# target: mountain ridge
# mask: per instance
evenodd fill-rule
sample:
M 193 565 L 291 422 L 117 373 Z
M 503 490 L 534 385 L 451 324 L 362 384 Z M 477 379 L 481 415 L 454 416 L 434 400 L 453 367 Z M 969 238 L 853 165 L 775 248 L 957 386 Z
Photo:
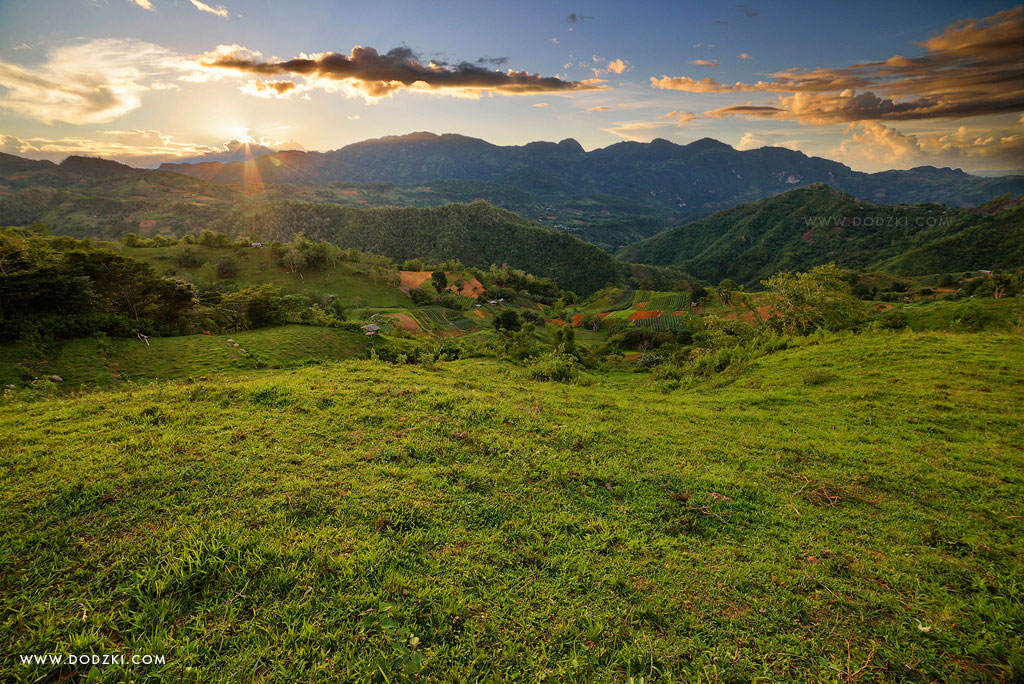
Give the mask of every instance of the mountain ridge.
M 873 173 L 857 172 L 843 163 L 775 146 L 742 151 L 707 137 L 683 145 L 659 138 L 647 143 L 624 141 L 586 152 L 572 137 L 558 142 L 535 141 L 522 145 L 502 146 L 461 134 L 420 132 L 361 141 L 328 152 L 276 152 L 256 157 L 253 163 L 264 182 L 289 183 L 359 182 L 426 183 L 440 179 L 474 180 L 521 188 L 549 199 L 601 194 L 644 203 L 664 213 L 669 212 L 686 220 L 820 181 L 865 200 L 895 204 L 939 201 L 957 207 L 976 205 L 1001 194 L 1024 194 L 1024 176 L 988 177 L 975 176 L 958 169 L 927 166 Z M 200 167 L 173 163 L 162 164 L 159 169 L 219 182 L 243 182 L 246 164 L 209 162 Z

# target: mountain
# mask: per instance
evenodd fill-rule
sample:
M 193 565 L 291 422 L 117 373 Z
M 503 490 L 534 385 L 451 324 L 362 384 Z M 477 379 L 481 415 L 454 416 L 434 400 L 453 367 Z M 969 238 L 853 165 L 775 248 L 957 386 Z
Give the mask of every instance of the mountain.
M 53 162 L 43 160 L 41 161 L 30 160 L 6 153 L 0 152 L 0 175 L 16 174 L 22 172 L 41 171 L 50 170 L 57 167 Z
M 442 179 L 474 180 L 515 187 L 535 194 L 545 201 L 596 194 L 626 199 L 684 219 L 692 218 L 813 183 L 824 183 L 865 200 L 891 203 L 940 202 L 954 206 L 974 206 L 1001 194 L 1024 194 L 1024 176 L 981 178 L 955 169 L 928 167 L 872 174 L 857 172 L 838 162 L 806 155 L 797 151 L 770 147 L 741 151 L 708 137 L 683 146 L 660 138 L 648 143 L 624 142 L 587 152 L 572 138 L 557 143 L 535 142 L 520 146 L 498 146 L 479 139 L 454 134 L 438 135 L 423 132 L 364 141 L 325 153 L 291 151 L 261 155 L 252 162 L 264 182 L 301 183 L 347 182 L 417 184 Z M 161 165 L 161 169 L 220 182 L 243 182 L 247 172 L 245 162 Z
M 622 250 L 618 256 L 626 261 L 682 268 L 696 277 L 716 283 L 727 277 L 752 287 L 777 272 L 803 270 L 828 262 L 855 269 L 871 268 L 907 275 L 962 271 L 970 269 L 1003 269 L 1024 267 L 1024 210 L 1020 200 L 999 200 L 975 209 L 952 209 L 938 204 L 902 205 L 874 205 L 820 183 L 730 209 L 660 234 Z

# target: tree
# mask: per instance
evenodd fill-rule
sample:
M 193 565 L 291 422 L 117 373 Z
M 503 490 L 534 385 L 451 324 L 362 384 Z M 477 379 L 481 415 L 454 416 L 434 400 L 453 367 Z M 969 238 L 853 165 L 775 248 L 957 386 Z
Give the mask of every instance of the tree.
M 435 271 L 430 275 L 435 288 L 439 293 L 447 289 L 448 284 L 447 277 L 444 271 Z
M 698 285 L 694 285 L 691 291 L 691 301 L 701 305 L 709 297 L 709 292 L 702 286 Z
M 1007 296 L 1012 296 L 1016 290 L 1016 283 L 1013 275 L 1003 273 L 994 274 L 992 278 L 994 287 L 993 292 L 994 298 L 998 299 Z
M 866 305 L 854 296 L 849 283 L 842 270 L 833 263 L 816 267 L 805 273 L 780 273 L 761 283 L 774 293 L 773 312 L 768 324 L 779 330 L 804 335 L 819 329 L 836 330 L 851 327 L 863 321 L 866 316 Z
M 518 315 L 515 310 L 507 309 L 495 316 L 493 324 L 496 330 L 500 330 L 519 331 L 522 326 Z

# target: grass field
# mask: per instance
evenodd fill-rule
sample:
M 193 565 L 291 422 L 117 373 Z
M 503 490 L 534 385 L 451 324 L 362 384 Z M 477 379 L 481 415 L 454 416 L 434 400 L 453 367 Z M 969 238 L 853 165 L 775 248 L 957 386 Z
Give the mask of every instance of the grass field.
M 64 380 L 63 387 L 102 386 L 125 381 L 149 381 L 194 377 L 222 371 L 258 368 L 289 368 L 310 360 L 318 362 L 347 359 L 367 351 L 371 343 L 363 334 L 346 330 L 298 325 L 287 325 L 242 332 L 230 335 L 198 335 L 178 337 L 150 337 L 148 346 L 138 339 L 112 338 L 86 338 L 58 342 L 41 357 L 34 348 L 22 343 L 0 347 L 0 383 L 20 385 L 32 377 L 58 375 Z
M 335 295 L 345 306 L 406 307 L 410 306 L 409 297 L 398 288 L 375 282 L 353 263 L 341 262 L 322 271 L 305 270 L 300 274 L 290 272 L 276 263 L 271 249 L 247 249 L 239 252 L 231 248 L 214 248 L 197 245 L 189 245 L 205 262 L 215 263 L 221 258 L 230 258 L 237 267 L 232 276 L 223 280 L 237 282 L 240 287 L 267 284 L 280 288 L 284 294 Z M 176 265 L 173 259 L 179 247 L 127 248 L 115 242 L 108 245 L 118 249 L 126 255 L 149 263 L 161 274 L 172 274 L 190 281 L 201 283 L 201 266 L 183 268 Z
M 1020 338 L 1004 334 L 883 333 L 831 338 L 761 358 L 734 374 L 661 395 L 647 374 L 607 374 L 586 387 L 529 381 L 524 370 L 490 358 L 416 367 L 362 361 L 89 392 L 61 399 L 5 398 L 0 405 L 0 449 L 4 499 L 0 514 L 0 680 L 20 682 L 348 682 L 352 681 L 795 682 L 1009 682 L 1024 679 L 1024 572 L 1021 503 L 1024 498 L 1024 354 Z M 47 653 L 165 654 L 166 666 L 84 669 L 18 665 L 17 655 Z

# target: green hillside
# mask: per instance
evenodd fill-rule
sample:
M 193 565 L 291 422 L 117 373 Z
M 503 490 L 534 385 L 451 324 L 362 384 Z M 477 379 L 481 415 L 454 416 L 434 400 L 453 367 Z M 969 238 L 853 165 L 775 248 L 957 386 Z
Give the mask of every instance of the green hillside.
M 263 239 L 288 240 L 301 232 L 307 237 L 386 256 L 399 261 L 420 258 L 435 262 L 454 259 L 478 268 L 504 263 L 537 275 L 553 279 L 563 287 L 582 293 L 589 293 L 623 278 L 623 271 L 615 259 L 598 248 L 482 202 L 425 209 L 403 208 L 355 209 L 336 205 L 280 201 L 261 205 L 237 207 L 216 224 L 218 229 L 229 234 L 257 234 Z
M 643 263 L 678 266 L 697 277 L 716 283 L 727 277 L 752 287 L 776 272 L 807 269 L 831 261 L 844 268 L 884 270 L 907 275 L 962 271 L 974 269 L 1009 270 L 1024 266 L 1024 213 L 1015 201 L 997 201 L 976 209 L 955 209 L 933 204 L 906 206 L 873 205 L 820 184 L 796 190 L 721 212 L 627 247 L 619 253 L 621 259 Z
M 230 682 L 257 673 L 266 682 L 435 681 L 828 681 L 857 675 L 865 681 L 1017 681 L 1024 675 L 1019 503 L 1024 494 L 1020 446 L 1023 363 L 1019 338 L 1005 335 L 893 334 L 826 338 L 752 362 L 728 384 L 712 380 L 660 395 L 646 375 L 610 374 L 585 387 L 531 381 L 517 367 L 492 359 L 471 359 L 421 368 L 367 361 L 91 392 L 68 398 L 0 399 L 0 456 L 5 504 L 0 509 L 0 629 L 11 653 L 139 653 L 167 655 L 167 665 L 131 669 L 134 681 Z M 0 664 L 4 681 L 85 681 L 85 670 L 18 664 L 6 657 Z M 121 682 L 128 672 L 116 666 L 99 671 L 91 681 Z

